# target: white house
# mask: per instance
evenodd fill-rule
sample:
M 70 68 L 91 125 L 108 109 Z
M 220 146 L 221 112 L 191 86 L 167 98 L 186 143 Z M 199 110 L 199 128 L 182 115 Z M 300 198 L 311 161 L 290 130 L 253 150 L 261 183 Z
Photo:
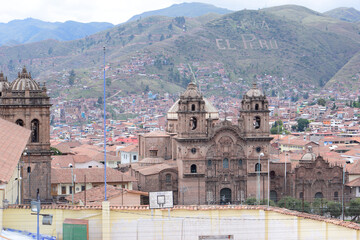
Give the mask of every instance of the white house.
M 122 148 L 118 151 L 120 151 L 121 160 L 121 164 L 128 164 L 138 162 L 138 146 L 137 144 L 133 144 L 126 147 Z

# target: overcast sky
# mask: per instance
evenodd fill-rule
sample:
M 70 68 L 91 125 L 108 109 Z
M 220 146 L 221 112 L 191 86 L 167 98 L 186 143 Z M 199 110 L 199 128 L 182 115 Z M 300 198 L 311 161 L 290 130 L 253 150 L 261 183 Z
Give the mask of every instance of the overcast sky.
M 120 0 L 10 0 L 8 1 L 2 1 L 0 12 L 0 23 L 6 23 L 15 19 L 24 19 L 29 17 L 52 22 L 58 21 L 63 22 L 69 20 L 84 22 L 110 22 L 114 24 L 118 24 L 126 21 L 134 15 L 147 11 L 155 10 L 168 7 L 174 4 L 185 2 L 193 2 L 195 1 L 173 0 L 132 0 L 128 1 Z M 198 0 L 197 2 L 209 3 L 219 7 L 227 8 L 231 10 L 256 9 L 287 4 L 295 4 L 304 6 L 316 11 L 323 12 L 339 7 L 353 7 L 360 11 L 360 0 L 282 0 Z

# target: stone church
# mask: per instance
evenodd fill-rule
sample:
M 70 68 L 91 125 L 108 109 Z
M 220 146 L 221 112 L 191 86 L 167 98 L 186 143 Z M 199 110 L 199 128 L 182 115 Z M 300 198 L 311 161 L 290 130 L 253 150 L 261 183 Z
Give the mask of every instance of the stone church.
M 36 199 L 38 193 L 41 200 L 46 201 L 51 199 L 51 163 L 50 140 L 50 99 L 47 94 L 45 85 L 43 86 L 33 80 L 30 73 L 24 67 L 13 82 L 9 83 L 2 73 L 0 73 L 0 117 L 4 119 L 17 124 L 31 130 L 32 132 L 20 163 L 22 176 L 21 187 L 22 203 L 28 202 L 32 199 Z
M 195 83 L 190 83 L 185 91 L 170 109 L 167 114 L 167 131 L 144 134 L 139 136 L 139 150 L 140 162 L 132 165 L 132 171 L 139 180 L 139 188 L 143 191 L 157 191 L 170 190 L 174 192 L 174 202 L 180 204 L 237 204 L 250 197 L 267 198 L 267 180 L 270 138 L 269 133 L 269 117 L 268 102 L 263 92 L 257 88 L 256 83 L 243 97 L 240 112 L 237 124 L 233 124 L 228 120 L 220 121 L 218 112 L 210 102 L 202 96 Z

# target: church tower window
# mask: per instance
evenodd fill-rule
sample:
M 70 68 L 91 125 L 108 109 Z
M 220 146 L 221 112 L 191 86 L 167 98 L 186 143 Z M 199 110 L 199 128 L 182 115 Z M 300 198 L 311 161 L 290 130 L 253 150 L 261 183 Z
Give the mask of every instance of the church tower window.
M 229 160 L 226 158 L 224 158 L 223 161 L 223 168 L 225 169 L 229 168 Z
M 255 104 L 255 110 L 259 110 L 259 104 Z
M 197 173 L 197 166 L 194 164 L 192 164 L 190 169 L 191 171 L 191 173 Z
M 31 142 L 39 142 L 39 121 L 36 119 L 35 119 L 31 121 Z
M 259 116 L 255 116 L 253 120 L 254 120 L 253 124 L 255 129 L 259 129 L 261 125 L 261 120 Z
M 197 119 L 195 117 L 191 117 L 190 120 L 190 122 L 191 130 L 195 130 L 197 127 Z
M 192 104 L 191 109 L 193 111 L 195 111 L 196 107 L 195 109 L 195 104 Z
M 257 172 L 261 171 L 261 164 L 257 163 L 255 165 L 255 172 Z
M 18 120 L 17 119 L 15 123 L 20 126 L 24 126 L 24 124 L 23 120 L 19 119 Z

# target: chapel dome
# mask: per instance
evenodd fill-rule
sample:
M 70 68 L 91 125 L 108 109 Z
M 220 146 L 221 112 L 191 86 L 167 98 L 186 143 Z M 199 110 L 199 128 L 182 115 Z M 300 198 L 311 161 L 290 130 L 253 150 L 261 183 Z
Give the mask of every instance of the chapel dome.
M 306 153 L 302 156 L 301 160 L 306 161 L 314 161 L 316 159 L 316 155 L 313 151 L 311 146 L 308 146 L 308 150 L 307 153 Z
M 198 98 L 202 97 L 201 93 L 199 92 L 195 83 L 191 82 L 190 82 L 187 87 L 186 91 L 180 96 L 183 98 Z
M 34 90 L 41 90 L 39 84 L 34 81 L 31 77 L 30 71 L 29 74 L 24 66 L 21 73 L 19 71 L 18 76 L 18 78 L 11 83 L 11 90 L 16 91 L 23 91 L 27 90 L 27 89 L 31 91 Z
M 249 90 L 248 91 L 245 95 L 245 96 L 249 98 L 260 97 L 265 97 L 265 95 L 261 90 L 257 88 L 257 84 L 255 83 L 254 83 L 252 88 Z

